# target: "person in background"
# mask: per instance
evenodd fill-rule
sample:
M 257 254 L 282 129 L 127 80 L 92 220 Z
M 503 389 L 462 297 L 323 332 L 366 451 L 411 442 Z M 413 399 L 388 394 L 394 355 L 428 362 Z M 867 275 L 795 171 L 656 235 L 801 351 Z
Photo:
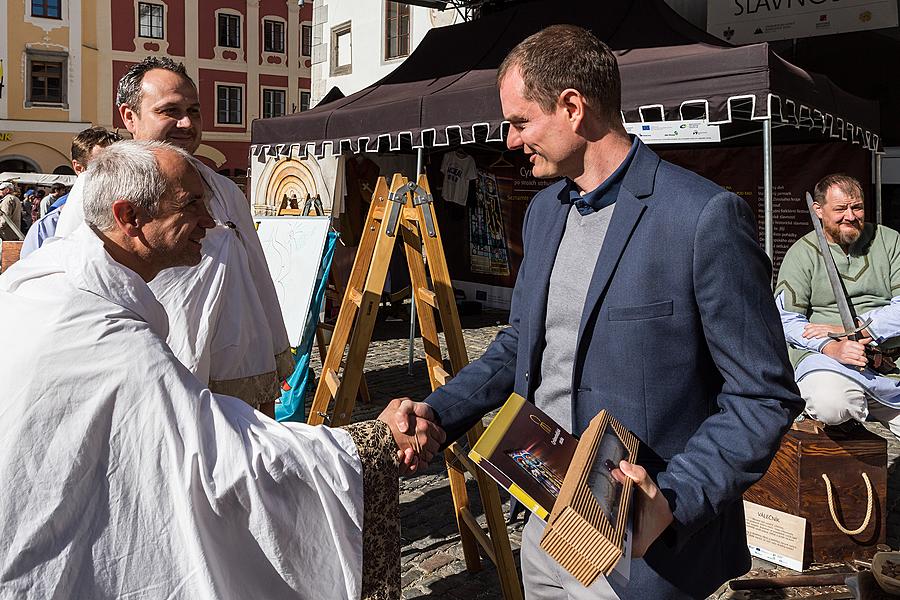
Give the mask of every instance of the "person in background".
M 232 181 L 218 174 L 195 158 L 192 162 L 210 191 L 209 209 L 217 225 L 207 232 L 203 247 L 203 258 L 198 265 L 179 271 L 165 271 L 149 285 L 167 311 L 169 323 L 168 345 L 182 363 L 213 391 L 238 397 L 270 416 L 275 416 L 275 401 L 281 395 L 281 381 L 292 373 L 295 365 L 277 296 L 246 197 Z M 117 106 L 124 124 L 136 140 L 168 142 L 193 154 L 200 147 L 203 120 L 197 88 L 184 66 L 167 57 L 151 56 L 131 67 L 120 79 L 117 94 Z M 80 192 L 81 183 L 77 180 L 58 223 L 57 237 L 65 237 L 83 222 Z
M 900 233 L 883 225 L 866 222 L 863 188 L 858 179 L 839 173 L 825 176 L 815 185 L 813 207 L 822 222 L 822 228 L 850 302 L 863 322 L 871 318 L 871 323 L 863 330 L 861 339 L 832 339 L 828 333 L 844 333 L 835 298 L 818 245 L 816 232 L 812 231 L 795 242 L 787 252 L 780 268 L 775 294 L 797 382 L 808 415 L 828 425 L 836 425 L 852 420 L 863 422 L 872 417 L 884 424 L 900 438 L 900 370 L 888 364 L 874 364 L 877 356 L 870 346 L 877 346 L 877 353 L 892 360 L 900 357 L 900 247 Z
M 37 222 L 41 218 L 40 207 L 43 200 L 46 195 L 46 191 L 42 189 L 38 188 L 35 192 L 34 196 L 32 200 L 31 219 L 32 223 Z
M 16 185 L 10 182 L 4 182 L 0 184 L 0 213 L 6 216 L 15 227 L 21 231 L 21 226 L 22 204 L 16 193 L 17 190 Z M 20 239 L 16 231 L 7 223 L 6 219 L 0 217 L 0 240 L 13 241 Z
M 49 211 L 52 204 L 61 196 L 62 196 L 66 188 L 62 184 L 56 183 L 51 186 L 51 193 L 43 197 L 40 203 L 40 217 L 44 217 Z
M 22 224 L 22 232 L 26 234 L 33 222 L 31 216 L 35 191 L 34 188 L 28 188 L 24 194 L 22 202 L 22 216 L 21 220 Z
M 118 134 L 99 126 L 85 129 L 74 138 L 71 148 L 71 159 L 73 169 L 78 177 L 86 170 L 91 159 L 102 149 L 121 139 Z M 69 194 L 63 194 L 51 206 L 51 210 L 31 227 L 26 235 L 20 257 L 24 258 L 43 244 L 45 240 L 52 238 L 55 234 L 61 211 Z

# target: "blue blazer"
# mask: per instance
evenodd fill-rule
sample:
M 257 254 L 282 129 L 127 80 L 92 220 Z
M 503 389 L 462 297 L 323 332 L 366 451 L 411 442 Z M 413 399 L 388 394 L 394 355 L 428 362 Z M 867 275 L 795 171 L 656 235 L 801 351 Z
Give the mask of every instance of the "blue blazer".
M 676 521 L 640 560 L 634 561 L 628 588 L 615 590 L 622 599 L 705 598 L 723 582 L 746 572 L 749 568 L 741 494 L 764 474 L 790 422 L 803 408 L 787 356 L 785 340 L 771 290 L 771 265 L 758 245 L 753 214 L 746 202 L 702 177 L 664 161 L 640 142 L 624 178 L 596 265 L 585 265 L 584 277 L 592 277 L 578 334 L 575 364 L 572 370 L 571 431 L 579 436 L 596 413 L 604 407 L 642 440 L 638 463 L 647 468 L 670 503 Z M 566 183 L 561 181 L 537 194 L 528 208 L 523 229 L 524 257 L 513 293 L 509 328 L 500 333 L 485 353 L 426 399 L 453 441 L 486 413 L 502 404 L 513 390 L 531 401 L 539 382 L 550 275 L 569 207 L 557 198 Z

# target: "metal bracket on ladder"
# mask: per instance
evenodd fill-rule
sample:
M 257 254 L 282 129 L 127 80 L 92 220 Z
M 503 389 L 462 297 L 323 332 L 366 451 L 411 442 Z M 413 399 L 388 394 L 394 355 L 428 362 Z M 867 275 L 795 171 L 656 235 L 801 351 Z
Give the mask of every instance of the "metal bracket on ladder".
M 433 203 L 433 196 L 415 182 L 410 181 L 395 191 L 391 192 L 388 197 L 388 200 L 394 203 L 391 208 L 387 231 L 388 235 L 393 236 L 395 233 L 401 207 L 406 203 L 407 194 L 413 194 L 412 206 L 415 208 L 424 204 L 429 204 Z M 432 212 L 428 210 L 423 210 L 422 213 L 424 218 L 426 231 L 431 238 L 436 237 L 436 231 L 434 221 L 432 217 Z

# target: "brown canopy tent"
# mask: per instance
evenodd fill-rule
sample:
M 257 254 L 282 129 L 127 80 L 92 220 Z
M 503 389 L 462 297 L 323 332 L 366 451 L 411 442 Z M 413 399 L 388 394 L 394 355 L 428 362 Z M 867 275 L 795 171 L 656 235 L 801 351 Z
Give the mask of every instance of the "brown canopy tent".
M 473 142 L 503 142 L 505 131 L 495 80 L 497 67 L 510 49 L 527 36 L 553 23 L 573 23 L 589 28 L 617 52 L 622 80 L 623 119 L 627 122 L 704 118 L 713 124 L 761 122 L 763 134 L 766 250 L 772 257 L 772 126 L 782 124 L 857 144 L 874 152 L 880 150 L 878 104 L 844 92 L 823 76 L 805 71 L 780 58 L 764 43 L 734 48 L 683 20 L 661 0 L 622 0 L 603 2 L 551 2 L 546 0 L 523 3 L 477 20 L 430 31 L 409 58 L 385 78 L 363 90 L 302 113 L 252 122 L 251 152 L 264 161 L 266 156 L 288 156 L 295 147 L 301 157 L 311 151 L 317 155 L 423 148 Z
M 737 119 L 772 120 L 818 130 L 831 137 L 852 141 L 874 150 L 879 147 L 877 106 L 840 90 L 826 78 L 795 67 L 772 52 L 766 43 L 733 48 L 681 19 L 661 0 L 635 0 L 597 3 L 531 1 L 477 20 L 430 31 L 410 57 L 384 79 L 354 94 L 300 114 L 252 122 L 252 143 L 260 153 L 264 147 L 291 145 L 312 145 L 314 154 L 367 151 L 447 145 L 457 134 L 461 141 L 502 141 L 502 117 L 495 82 L 496 69 L 509 50 L 528 35 L 552 23 L 575 23 L 590 28 L 618 53 L 623 85 L 623 111 L 626 122 L 705 117 L 712 123 L 729 123 Z

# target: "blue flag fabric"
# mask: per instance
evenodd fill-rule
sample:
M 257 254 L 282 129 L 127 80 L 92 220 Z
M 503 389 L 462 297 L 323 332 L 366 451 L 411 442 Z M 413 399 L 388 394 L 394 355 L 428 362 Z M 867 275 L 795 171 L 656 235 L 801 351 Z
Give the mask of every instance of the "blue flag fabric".
M 275 413 L 277 421 L 288 421 L 305 422 L 305 397 L 308 388 L 315 377 L 309 365 L 310 357 L 315 337 L 315 332 L 324 297 L 337 239 L 339 234 L 331 230 L 327 236 L 314 292 L 310 305 L 300 346 L 292 349 L 292 354 L 295 360 L 295 370 L 286 380 L 289 389 L 283 389 L 280 400 L 276 405 Z

